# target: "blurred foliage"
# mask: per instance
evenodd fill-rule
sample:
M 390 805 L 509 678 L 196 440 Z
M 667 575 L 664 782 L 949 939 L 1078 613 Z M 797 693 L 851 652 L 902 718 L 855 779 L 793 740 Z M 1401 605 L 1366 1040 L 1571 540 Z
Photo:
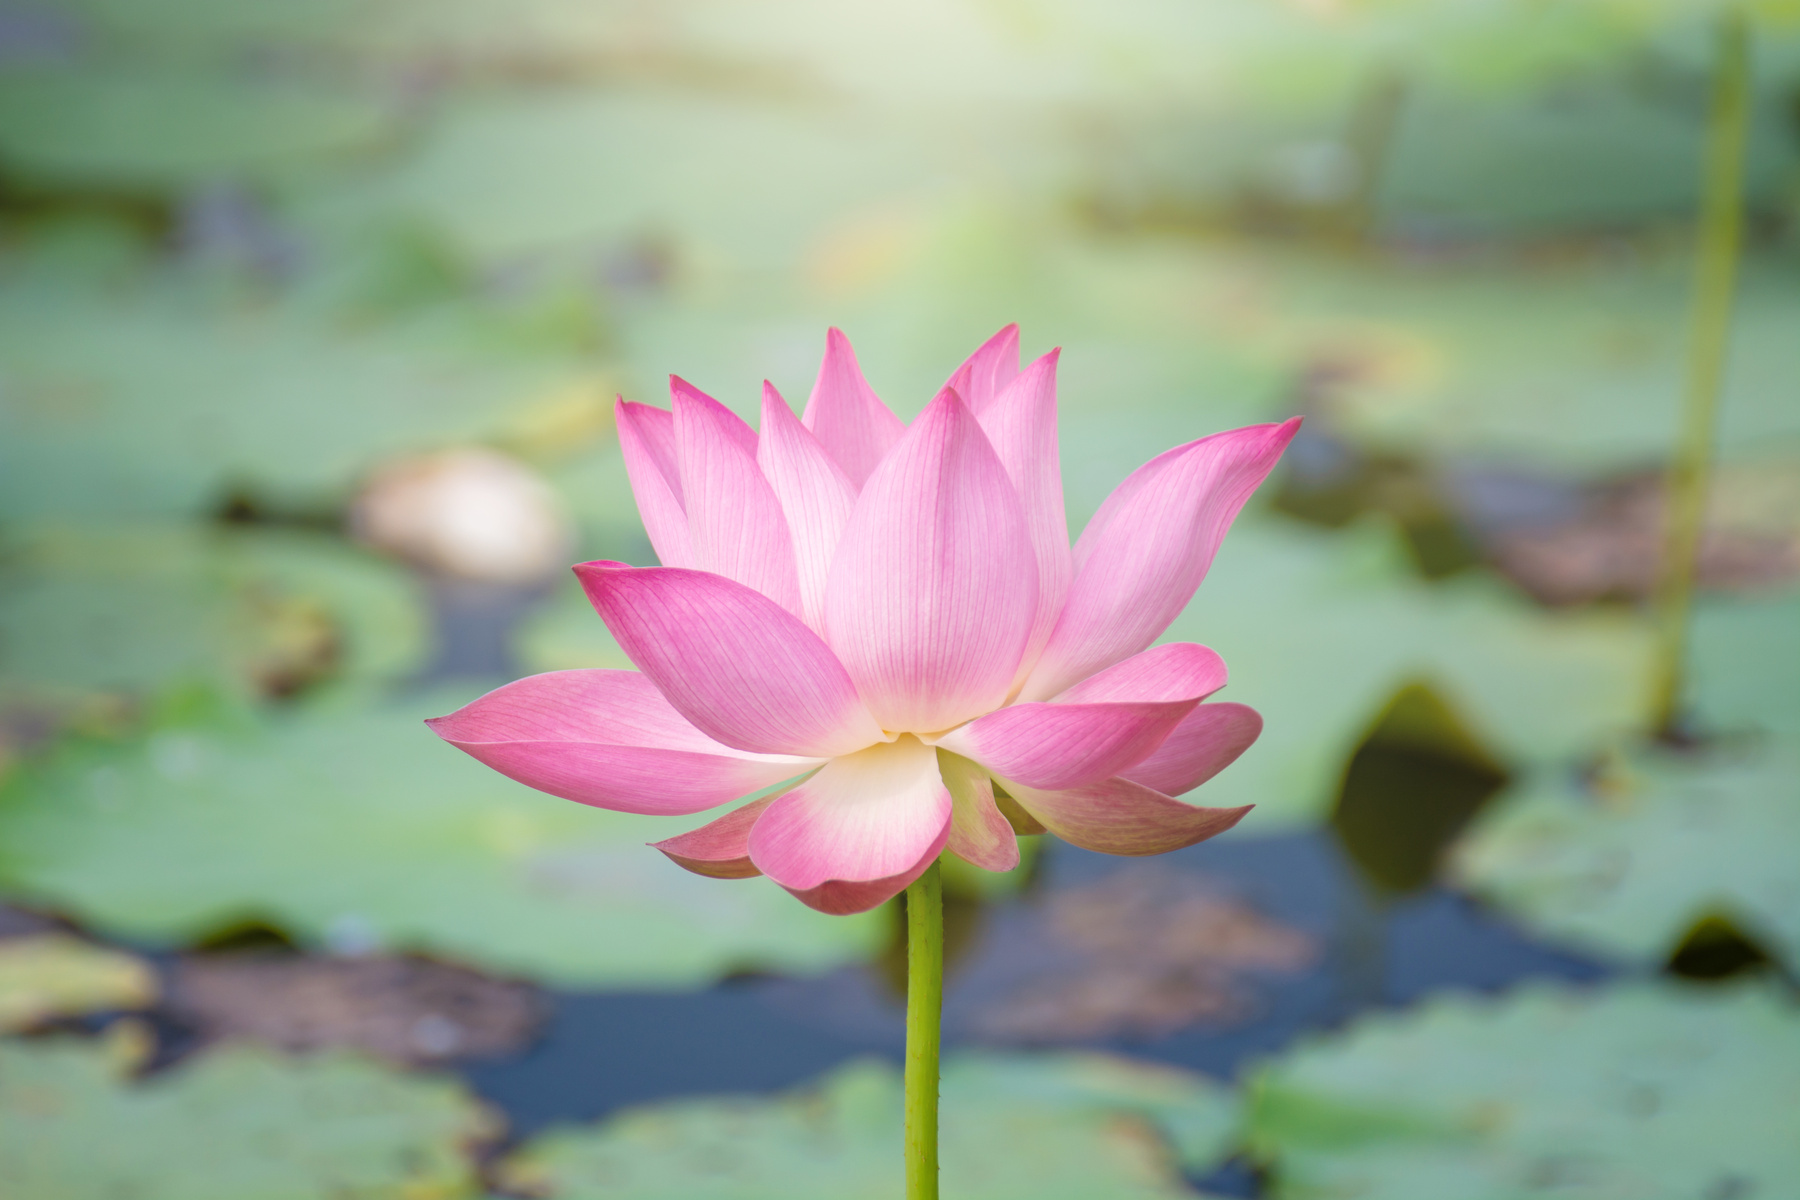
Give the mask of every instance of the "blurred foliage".
M 94 945 L 71 936 L 51 933 L 0 940 L 0 1033 L 28 1029 L 50 1019 L 101 1011 L 144 1008 L 158 996 L 156 979 L 148 963 L 132 955 Z

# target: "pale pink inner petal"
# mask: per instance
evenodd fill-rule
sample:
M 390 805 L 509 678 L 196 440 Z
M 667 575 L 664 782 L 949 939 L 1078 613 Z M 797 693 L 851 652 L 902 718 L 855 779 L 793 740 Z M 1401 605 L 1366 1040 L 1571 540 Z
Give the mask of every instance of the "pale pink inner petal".
M 712 738 L 745 751 L 825 758 L 863 748 L 885 736 L 860 700 L 848 674 L 827 645 L 800 620 L 761 593 L 718 575 L 695 571 L 594 562 L 574 568 L 593 605 L 624 650 L 680 714 Z
M 622 455 L 644 527 L 662 565 L 676 567 L 693 567 L 694 554 L 682 499 L 673 417 L 671 412 L 621 400 L 615 406 L 615 421 Z
M 1024 699 L 1044 699 L 1151 644 L 1191 599 L 1232 521 L 1274 465 L 1299 425 L 1297 418 L 1279 425 L 1255 426 L 1215 435 L 1165 453 L 1136 471 L 1103 503 L 1074 549 L 1076 575 L 1052 635 L 1020 694 Z
M 831 563 L 856 501 L 856 489 L 812 434 L 793 415 L 773 385 L 764 382 L 762 426 L 756 459 L 785 515 L 791 533 L 803 618 L 817 633 L 825 630 L 825 593 Z
M 1084 704 L 1022 703 L 997 710 L 943 736 L 937 744 L 983 765 L 998 775 L 1044 789 L 1064 789 L 1104 780 L 1147 757 L 1192 709 L 1196 699 L 1165 702 Z
M 939 771 L 953 799 L 953 815 L 947 849 L 972 864 L 993 871 L 1010 871 L 1019 864 L 1019 850 L 1012 826 L 996 806 L 990 774 L 973 761 L 939 747 L 938 751 Z
M 716 878 L 747 878 L 762 874 L 748 858 L 748 836 L 753 825 L 775 797 L 771 796 L 754 801 L 692 831 L 651 844 L 678 865 L 694 873 Z
M 756 446 L 746 447 L 737 431 L 744 423 L 715 401 L 689 388 L 676 388 L 672 398 L 682 483 L 696 568 L 731 578 L 764 594 L 798 616 L 802 610 L 793 543 L 781 504 L 756 463 Z
M 1178 796 L 1203 784 L 1237 759 L 1259 737 L 1263 723 L 1259 714 L 1248 706 L 1232 703 L 1207 703 L 1195 708 L 1150 755 L 1120 773 L 1126 778 L 1171 796 Z
M 928 849 L 946 835 L 954 804 L 938 772 L 936 751 L 909 735 L 831 760 L 814 776 L 774 800 L 750 834 L 749 853 L 754 865 L 782 885 L 797 892 L 815 888 L 829 880 L 864 882 L 900 875 L 915 866 Z
M 1115 777 L 1081 788 L 1058 791 L 1033 789 L 1002 779 L 1007 791 L 1048 830 L 1071 844 L 1102 853 L 1131 856 L 1160 854 L 1188 846 L 1221 833 L 1235 825 L 1253 807 L 1207 808 L 1192 806 L 1134 782 Z
M 855 486 L 859 489 L 888 451 L 900 440 L 906 425 L 882 402 L 864 378 L 848 338 L 835 327 L 828 331 L 826 352 L 801 420 Z
M 1201 699 L 1224 687 L 1229 677 L 1223 660 L 1210 648 L 1192 643 L 1170 643 L 1140 652 L 1084 679 L 1055 697 L 1056 703 L 1080 703 Z
M 827 635 L 871 711 L 886 730 L 925 732 L 947 729 L 998 706 L 1006 699 L 1036 611 L 1036 567 L 1021 503 L 1004 468 L 971 414 L 953 392 L 944 392 L 927 408 L 863 487 L 828 577 Z
M 998 395 L 1019 376 L 1020 341 L 1017 323 L 1005 327 L 989 338 L 962 364 L 946 383 L 946 387 L 955 390 L 979 417 Z

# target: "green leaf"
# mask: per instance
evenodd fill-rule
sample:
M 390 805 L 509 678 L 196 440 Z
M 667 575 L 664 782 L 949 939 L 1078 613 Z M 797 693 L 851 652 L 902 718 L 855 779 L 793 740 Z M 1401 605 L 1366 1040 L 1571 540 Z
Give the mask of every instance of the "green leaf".
M 509 1187 L 542 1188 L 562 1200 L 787 1200 L 885 1198 L 900 1195 L 902 1091 L 898 1071 L 884 1063 L 862 1062 L 840 1068 L 810 1088 L 772 1099 L 742 1098 L 682 1100 L 629 1111 L 593 1127 L 556 1131 L 538 1138 L 502 1164 L 500 1174 Z M 1178 1179 L 1174 1158 L 1195 1171 L 1213 1163 L 1232 1134 L 1236 1107 L 1227 1092 L 1185 1072 L 1098 1055 L 1066 1054 L 1039 1058 L 980 1055 L 948 1059 L 942 1083 L 941 1155 L 945 1195 L 975 1200 L 1054 1200 L 1099 1197 L 1140 1200 L 1195 1195 Z
M 142 1008 L 153 1002 L 157 993 L 156 977 L 145 960 L 62 934 L 51 933 L 0 940 L 0 1033 L 28 1029 L 47 1019 L 109 1010 Z
M 1273 1200 L 1511 1200 L 1538 1195 L 1645 1200 L 1784 1194 L 1800 1166 L 1800 1021 L 1789 1002 L 1771 991 L 1748 988 L 1701 989 L 1661 984 L 1630 984 L 1594 991 L 1535 985 L 1499 998 L 1439 997 L 1408 1011 L 1364 1016 L 1342 1033 L 1310 1036 L 1262 1068 L 1251 1082 L 1249 1124 L 1252 1147 L 1273 1169 Z
M 162 943 L 184 942 L 254 920 L 273 925 L 308 945 L 416 950 L 565 986 L 697 986 L 742 967 L 805 972 L 872 953 L 886 931 L 879 916 L 830 917 L 808 909 L 765 879 L 720 881 L 687 874 L 644 844 L 705 822 L 706 816 L 651 818 L 590 808 L 531 791 L 500 776 L 439 741 L 419 722 L 473 696 L 412 697 L 402 706 L 292 713 L 245 732 L 171 727 L 126 747 L 77 743 L 18 769 L 0 796 L 0 889 L 71 913 L 106 933 Z
M 118 1034 L 101 1043 L 64 1038 L 0 1043 L 0 1191 L 11 1200 L 66 1200 L 71 1197 L 130 1196 L 137 1200 L 342 1200 L 401 1196 L 423 1200 L 459 1200 L 479 1195 L 469 1150 L 498 1133 L 497 1123 L 456 1083 L 401 1074 L 350 1054 L 330 1053 L 294 1060 L 248 1045 L 213 1051 L 143 1081 L 125 1079 L 129 1056 Z

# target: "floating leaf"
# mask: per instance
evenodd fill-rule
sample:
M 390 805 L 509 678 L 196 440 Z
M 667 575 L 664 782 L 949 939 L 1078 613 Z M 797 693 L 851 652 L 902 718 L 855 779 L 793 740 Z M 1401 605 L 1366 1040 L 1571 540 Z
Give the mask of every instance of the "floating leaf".
M 246 732 L 171 727 L 128 746 L 75 744 L 17 770 L 0 796 L 0 889 L 70 913 L 113 934 L 165 943 L 186 941 L 257 920 L 310 944 L 357 952 L 386 947 L 416 950 L 566 986 L 704 985 L 737 968 L 809 970 L 864 956 L 881 940 L 881 917 L 833 918 L 806 908 L 766 880 L 718 881 L 684 873 L 644 844 L 699 824 L 704 818 L 651 818 L 590 808 L 531 791 L 483 768 L 431 735 L 419 718 L 450 710 L 470 696 L 415 697 L 403 706 L 292 713 Z
M 156 999 L 157 989 L 154 973 L 144 960 L 63 934 L 52 933 L 0 940 L 0 1033 L 28 1029 L 48 1019 L 102 1011 L 145 1007 Z
M 1455 875 L 1469 888 L 1548 936 L 1614 959 L 1654 963 L 1666 960 L 1696 924 L 1709 917 L 1724 918 L 1775 957 L 1791 965 L 1800 961 L 1800 753 L 1789 741 L 1747 752 L 1724 748 L 1705 754 L 1640 749 L 1604 771 L 1587 786 L 1561 773 L 1532 781 L 1478 822 L 1454 857 Z
M 501 1165 L 501 1177 L 509 1186 L 544 1190 L 562 1200 L 762 1200 L 883 1198 L 900 1194 L 902 1089 L 898 1071 L 885 1064 L 863 1062 L 840 1068 L 809 1089 L 772 1099 L 746 1098 L 683 1100 L 629 1111 L 591 1128 L 565 1130 L 543 1135 Z M 1235 1108 L 1227 1092 L 1183 1071 L 1097 1055 L 1066 1054 L 1033 1058 L 981 1055 L 947 1059 L 942 1083 L 942 1157 L 945 1194 L 976 1200 L 1192 1197 L 1177 1173 L 1176 1160 L 1195 1171 L 1221 1158 L 1235 1125 Z
M 1751 599 L 1705 598 L 1696 606 L 1690 636 L 1690 664 L 1693 711 L 1703 733 L 1769 732 L 1795 738 L 1800 732 L 1800 637 L 1800 591 L 1783 596 Z
M 498 1132 L 497 1123 L 455 1083 L 403 1075 L 344 1053 L 289 1060 L 263 1048 L 239 1047 L 207 1053 L 144 1081 L 129 1081 L 116 1036 L 110 1044 L 62 1038 L 0 1045 L 0 1191 L 10 1200 L 66 1200 L 70 1197 L 130 1196 L 137 1200 L 338 1200 L 345 1197 L 399 1196 L 454 1200 L 478 1196 L 471 1150 Z
M 1759 989 L 1630 984 L 1592 993 L 1539 985 L 1497 999 L 1444 996 L 1405 1012 L 1365 1016 L 1341 1034 L 1309 1037 L 1262 1069 L 1252 1080 L 1249 1125 L 1252 1149 L 1272 1165 L 1274 1200 L 1510 1200 L 1529 1195 L 1650 1199 L 1783 1194 L 1800 1169 L 1800 1019 L 1784 998 Z

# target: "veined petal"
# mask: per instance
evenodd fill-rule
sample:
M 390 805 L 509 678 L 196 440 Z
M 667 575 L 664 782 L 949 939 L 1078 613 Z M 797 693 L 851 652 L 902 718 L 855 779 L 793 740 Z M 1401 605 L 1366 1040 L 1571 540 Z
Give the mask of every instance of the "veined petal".
M 791 534 L 803 619 L 817 632 L 825 632 L 825 593 L 831 563 L 856 500 L 857 490 L 808 429 L 795 418 L 776 389 L 765 380 L 757 461 L 784 514 Z
M 801 420 L 854 485 L 859 489 L 888 451 L 898 442 L 907 427 L 877 396 L 865 379 L 847 337 L 835 327 L 828 330 L 826 352 Z
M 936 751 L 907 734 L 896 740 L 831 760 L 814 776 L 778 797 L 757 821 L 748 839 L 751 861 L 779 884 L 798 894 L 831 881 L 862 883 L 902 876 L 947 839 L 953 801 L 939 774 Z
M 1019 851 L 1013 827 L 996 805 L 990 776 L 985 769 L 968 759 L 939 747 L 938 752 L 939 772 L 953 800 L 953 812 L 947 849 L 972 864 L 993 871 L 1010 871 L 1019 864 Z
M 1075 570 L 1069 541 L 1058 448 L 1055 375 L 1059 351 L 1053 349 L 1016 377 L 985 406 L 974 408 L 980 423 L 1020 497 L 1037 566 L 1038 596 L 1027 643 L 1014 683 L 1021 683 L 1049 638 L 1063 606 Z M 1016 363 L 1016 326 L 1013 330 L 1013 355 Z
M 580 564 L 574 569 L 590 600 L 620 645 L 678 712 L 708 736 L 744 751 L 826 758 L 860 749 L 885 737 L 860 700 L 848 674 L 826 644 L 792 614 L 761 593 L 715 574 L 668 568 L 637 568 L 605 561 Z
M 510 778 L 553 795 L 604 808 L 643 814 L 682 814 L 710 808 L 800 774 L 818 763 L 814 759 L 745 753 L 708 738 L 681 716 L 643 674 L 618 670 L 569 670 L 533 676 L 502 686 L 453 713 L 425 722 L 440 737 Z
M 875 717 L 887 730 L 925 732 L 947 729 L 1002 704 L 1009 690 L 1036 610 L 1036 567 L 1019 496 L 976 421 L 953 392 L 944 392 L 927 407 L 866 483 L 846 528 L 828 579 L 827 636 Z
M 682 489 L 696 569 L 710 571 L 755 589 L 797 615 L 802 611 L 793 544 L 782 507 L 757 463 L 757 441 L 738 417 L 709 397 L 676 378 L 672 383 L 674 426 L 679 454 Z
M 1014 323 L 1008 325 L 989 338 L 952 375 L 946 386 L 956 391 L 978 416 L 1019 376 L 1020 341 L 1018 325 Z
M 1191 699 L 1181 701 L 1089 704 L 1025 703 L 999 709 L 941 737 L 937 744 L 985 766 L 1003 778 L 1050 790 L 1062 790 L 1105 780 L 1147 757 L 1174 729 L 1199 701 Z
M 641 519 L 662 566 L 691 567 L 695 562 L 681 490 L 673 415 L 667 411 L 619 399 L 615 407 L 616 426 L 622 454 Z
M 651 844 L 678 865 L 694 873 L 720 879 L 746 878 L 762 874 L 748 858 L 748 836 L 757 819 L 775 798 L 771 796 L 754 801 L 692 831 Z
M 1222 702 L 1202 704 L 1185 717 L 1149 756 L 1120 773 L 1123 777 L 1169 796 L 1178 796 L 1201 785 L 1236 760 L 1259 737 L 1263 724 L 1260 714 L 1246 705 Z
M 863 912 L 877 907 L 905 889 L 940 857 L 950 830 L 947 825 L 945 832 L 924 852 L 913 866 L 896 875 L 867 882 L 828 881 L 810 889 L 785 889 L 808 906 L 831 915 L 846 915 Z
M 1002 785 L 1034 817 L 1050 831 L 1071 844 L 1101 853 L 1131 856 L 1160 854 L 1191 845 L 1231 828 L 1253 807 L 1209 808 L 1195 807 L 1129 780 L 1114 778 L 1080 788 L 1058 791 L 1032 789 L 1001 778 Z
M 1135 472 L 1104 502 L 1073 550 L 1076 574 L 1055 629 L 1020 695 L 1026 699 L 1043 699 L 1151 644 L 1187 603 L 1202 580 L 1231 522 L 1273 467 L 1300 424 L 1298 417 L 1282 424 L 1254 426 L 1214 435 L 1165 453 Z
M 1226 686 L 1228 671 L 1220 656 L 1208 647 L 1192 643 L 1170 643 L 1140 652 L 1088 677 L 1055 697 L 1057 703 L 1080 703 L 1201 699 Z

